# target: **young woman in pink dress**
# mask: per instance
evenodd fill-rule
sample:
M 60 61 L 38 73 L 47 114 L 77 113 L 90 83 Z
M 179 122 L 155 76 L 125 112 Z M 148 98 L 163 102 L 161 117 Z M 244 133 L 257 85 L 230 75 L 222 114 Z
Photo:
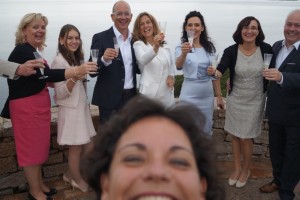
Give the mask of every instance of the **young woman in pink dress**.
M 54 83 L 55 93 L 55 100 L 58 105 L 58 135 L 57 140 L 59 145 L 68 145 L 69 147 L 68 161 L 69 165 L 69 170 L 63 175 L 63 179 L 74 187 L 78 188 L 83 192 L 88 192 L 88 186 L 82 178 L 79 171 L 79 163 L 83 154 L 85 149 L 91 145 L 92 137 L 96 135 L 96 133 L 92 121 L 88 101 L 87 103 L 86 83 L 83 77 L 70 78 L 64 81 Z M 62 27 L 59 35 L 58 48 L 58 52 L 53 61 L 51 68 L 54 69 L 65 69 L 72 68 L 75 70 L 75 66 L 80 64 L 80 63 L 84 58 L 82 47 L 82 43 L 79 30 L 75 26 L 68 24 Z

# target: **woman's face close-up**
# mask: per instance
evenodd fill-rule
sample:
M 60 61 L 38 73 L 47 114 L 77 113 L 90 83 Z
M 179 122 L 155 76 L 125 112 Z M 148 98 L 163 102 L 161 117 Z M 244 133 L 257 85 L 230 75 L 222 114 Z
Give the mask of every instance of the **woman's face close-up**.
M 200 38 L 201 33 L 204 29 L 204 27 L 202 25 L 200 18 L 195 16 L 196 17 L 192 17 L 187 20 L 187 23 L 185 28 L 186 32 L 188 30 L 194 30 L 195 32 L 194 39 Z
M 258 22 L 257 24 L 256 20 L 251 20 L 250 24 L 248 26 L 244 26 L 242 29 L 242 38 L 244 42 L 255 42 L 256 38 L 257 37 L 259 32 L 258 27 Z
M 80 42 L 80 37 L 78 32 L 72 29 L 73 30 L 70 30 L 64 38 L 61 38 L 61 44 L 63 44 L 69 51 L 74 52 L 78 49 L 79 46 L 81 41 Z
M 24 34 L 27 42 L 31 45 L 36 48 L 42 45 L 45 38 L 46 32 L 46 27 L 45 22 L 41 19 L 37 20 L 35 20 L 33 21 L 24 28 L 23 31 Z
M 206 185 L 206 178 L 200 178 L 191 144 L 184 130 L 178 125 L 169 119 L 162 117 L 147 117 L 136 122 L 129 127 L 123 134 L 119 140 L 116 147 L 108 174 L 102 175 L 101 180 L 102 196 L 102 200 L 172 200 L 196 200 L 205 199 Z
M 150 19 L 147 15 L 145 15 L 140 18 L 140 24 L 139 22 L 140 28 L 140 32 L 143 36 L 143 37 L 147 39 L 148 38 L 152 38 L 153 36 L 153 24 Z

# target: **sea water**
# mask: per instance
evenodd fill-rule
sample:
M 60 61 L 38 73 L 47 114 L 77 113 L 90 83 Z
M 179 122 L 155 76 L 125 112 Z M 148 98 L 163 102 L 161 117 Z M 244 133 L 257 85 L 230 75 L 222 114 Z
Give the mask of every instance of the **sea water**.
M 247 16 L 253 16 L 259 19 L 266 37 L 265 42 L 272 44 L 278 40 L 283 39 L 283 28 L 285 19 L 288 13 L 292 10 L 300 7 L 300 1 L 250 0 L 252 1 L 240 0 L 154 0 L 149 1 L 143 0 L 126 0 L 131 6 L 133 17 L 129 28 L 132 29 L 136 16 L 141 12 L 148 12 L 155 16 L 158 21 L 167 21 L 166 30 L 166 40 L 173 49 L 180 43 L 180 39 L 182 28 L 182 24 L 187 13 L 194 10 L 200 11 L 204 17 L 209 35 L 216 46 L 217 52 L 221 56 L 224 49 L 228 46 L 234 43 L 232 35 L 241 19 Z M 112 24 L 111 16 L 114 1 L 108 0 L 24 0 L 0 0 L 0 59 L 7 60 L 10 53 L 14 48 L 15 34 L 17 27 L 22 17 L 26 14 L 32 12 L 39 12 L 47 16 L 49 23 L 47 27 L 47 38 L 46 42 L 47 46 L 44 53 L 46 59 L 50 64 L 57 52 L 58 38 L 59 32 L 62 26 L 66 24 L 73 24 L 80 30 L 85 54 L 85 61 L 89 58 L 90 47 L 93 34 L 110 28 Z M 8 93 L 6 79 L 0 77 L 0 111 L 2 109 Z M 89 78 L 88 87 L 88 97 L 91 99 L 96 78 Z M 51 96 L 53 96 L 53 92 L 51 88 Z

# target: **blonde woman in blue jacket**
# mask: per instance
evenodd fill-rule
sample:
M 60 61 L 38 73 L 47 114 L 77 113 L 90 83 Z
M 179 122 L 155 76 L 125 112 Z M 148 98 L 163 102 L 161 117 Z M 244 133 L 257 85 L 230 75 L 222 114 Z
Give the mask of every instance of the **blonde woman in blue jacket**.
M 139 90 L 140 93 L 148 97 L 159 101 L 168 107 L 174 103 L 174 81 L 175 65 L 171 50 L 166 44 L 162 45 L 161 44 L 164 39 L 165 35 L 160 32 L 156 19 L 150 14 L 146 12 L 143 12 L 138 15 L 134 24 L 133 35 L 134 44 L 133 46 L 138 64 L 141 74 Z

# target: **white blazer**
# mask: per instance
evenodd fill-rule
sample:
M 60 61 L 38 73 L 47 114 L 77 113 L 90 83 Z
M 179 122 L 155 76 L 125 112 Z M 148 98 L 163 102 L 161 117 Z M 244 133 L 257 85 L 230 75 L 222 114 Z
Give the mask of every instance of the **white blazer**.
M 11 79 L 17 78 L 19 76 L 15 76 L 15 73 L 19 65 L 19 64 L 7 61 L 0 60 L 0 76 L 5 77 Z
M 80 85 L 78 84 L 82 84 L 82 81 L 77 81 L 72 90 L 70 93 L 66 85 L 68 80 L 64 81 L 54 83 L 54 92 L 55 90 L 54 99 L 56 103 L 56 104 L 68 107 L 72 107 L 73 108 L 77 107 L 79 100 L 80 89 Z M 52 70 L 53 69 L 64 69 L 69 68 L 71 67 L 65 59 L 61 54 L 62 53 L 58 53 L 57 56 L 55 56 L 51 65 Z
M 168 75 L 174 76 L 175 72 L 175 66 L 174 57 L 169 46 L 164 44 L 164 47 L 160 47 L 156 55 L 153 48 L 150 44 L 146 44 L 142 41 L 136 41 L 133 46 L 138 64 L 139 68 L 141 72 L 140 84 L 143 88 L 147 88 L 147 90 L 142 91 L 140 86 L 140 92 L 145 94 L 150 97 L 155 97 L 159 87 L 162 84 L 166 84 L 166 80 L 167 76 L 163 77 L 163 71 L 165 66 L 167 65 L 168 71 Z

